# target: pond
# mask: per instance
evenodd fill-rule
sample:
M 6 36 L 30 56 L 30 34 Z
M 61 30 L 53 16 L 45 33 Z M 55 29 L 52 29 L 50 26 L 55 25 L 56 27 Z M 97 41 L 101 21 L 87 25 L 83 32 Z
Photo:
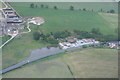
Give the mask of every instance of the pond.
M 35 60 L 49 56 L 61 53 L 65 51 L 66 50 L 61 49 L 58 47 L 49 47 L 51 48 L 44 47 L 46 48 L 35 49 L 31 51 L 31 55 L 30 56 L 27 60 L 31 61 L 30 62 Z

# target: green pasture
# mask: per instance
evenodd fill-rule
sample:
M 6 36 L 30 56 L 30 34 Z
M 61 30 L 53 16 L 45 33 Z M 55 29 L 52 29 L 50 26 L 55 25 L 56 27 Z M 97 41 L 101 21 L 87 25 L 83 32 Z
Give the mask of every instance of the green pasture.
M 57 6 L 58 9 L 69 9 L 71 5 L 72 6 L 73 6 L 75 10 L 77 10 L 81 9 L 81 11 L 84 7 L 85 8 L 90 11 L 93 9 L 93 10 L 97 12 L 101 10 L 102 8 L 104 12 L 105 10 L 105 12 L 109 10 L 114 9 L 117 14 L 118 10 L 118 3 L 117 2 L 12 2 L 11 5 L 15 7 L 17 6 L 21 7 L 25 6 L 23 7 L 30 7 L 30 4 L 33 3 L 36 7 L 36 4 L 39 9 L 43 3 L 44 7 L 48 6 L 49 8 L 53 9 L 54 6 Z
M 117 73 L 118 75 L 118 51 L 113 49 L 96 49 L 92 48 L 94 49 L 87 49 L 80 51 L 73 52 L 64 57 L 64 59 L 69 66 L 70 66 L 72 71 L 76 78 L 116 78 L 118 77 Z
M 22 6 L 19 6 L 21 3 L 13 3 L 12 5 L 15 10 L 16 8 L 16 10 L 21 16 L 26 17 L 31 17 L 36 16 L 43 17 L 45 19 L 45 23 L 41 26 L 41 30 L 46 33 L 51 32 L 61 31 L 66 30 L 71 30 L 69 31 L 76 29 L 78 30 L 91 31 L 92 28 L 99 28 L 102 33 L 105 34 L 115 34 L 115 30 L 112 28 L 111 27 L 103 17 L 96 12 L 86 11 L 72 11 L 64 9 L 59 9 L 57 10 L 51 9 L 35 8 L 25 7 L 30 5 L 27 2 L 25 6 L 25 3 L 22 4 Z M 18 6 L 16 5 L 18 4 Z
M 3 75 L 3 78 L 68 78 L 72 77 L 79 78 L 117 78 L 118 76 L 118 55 L 117 50 L 109 49 L 98 49 L 92 48 L 90 49 L 76 50 L 67 54 L 64 53 L 48 57 L 34 62 L 26 65 L 22 67 L 15 70 L 9 72 Z M 73 75 L 70 73 L 72 72 L 73 74 Z M 70 67 L 71 71 L 69 70 Z
M 116 14 L 112 14 L 100 13 L 101 16 L 106 20 L 109 25 L 110 23 L 111 28 L 116 29 L 118 29 L 118 15 Z

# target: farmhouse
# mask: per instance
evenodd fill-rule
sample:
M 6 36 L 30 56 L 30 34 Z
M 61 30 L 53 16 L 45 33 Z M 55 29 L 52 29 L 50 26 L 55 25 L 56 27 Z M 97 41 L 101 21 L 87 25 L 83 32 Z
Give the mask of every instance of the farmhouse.
M 44 23 L 44 21 L 45 23 L 44 18 L 40 17 L 33 17 L 30 21 L 30 23 L 37 24 L 35 25 L 40 25 Z
M 111 42 L 106 42 L 108 43 L 108 47 L 111 48 L 119 49 L 119 43 L 120 45 L 119 41 L 113 41 Z
M 15 12 L 13 11 L 4 11 L 6 15 L 7 14 L 15 14 Z
M 20 18 L 13 9 L 9 8 L 3 8 L 4 13 L 6 18 L 6 22 L 9 23 L 20 23 L 24 21 L 21 19 Z
M 11 11 L 13 9 L 9 8 L 3 8 L 3 11 Z
M 67 42 L 71 42 L 72 43 L 76 41 L 75 39 L 70 39 L 68 40 L 67 41 Z
M 9 23 L 22 23 L 24 21 L 21 19 L 15 19 L 11 18 L 13 19 L 6 19 L 6 22 Z
M 78 47 L 82 47 L 84 45 L 96 45 L 100 44 L 100 42 L 95 40 L 91 38 L 89 39 L 71 39 L 66 41 L 68 42 L 63 42 L 59 43 L 59 44 L 62 49 L 66 49 Z
M 17 16 L 16 12 L 15 12 L 10 8 L 7 8 L 3 9 L 4 13 L 8 16 L 6 17 L 9 18 L 20 17 L 18 16 Z
M 8 35 L 12 35 L 11 36 L 18 34 L 18 30 L 16 29 L 8 29 Z

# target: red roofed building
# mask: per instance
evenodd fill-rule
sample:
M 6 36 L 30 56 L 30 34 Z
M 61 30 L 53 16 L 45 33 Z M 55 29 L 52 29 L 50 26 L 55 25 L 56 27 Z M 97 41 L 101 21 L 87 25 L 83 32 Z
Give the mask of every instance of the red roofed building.
M 75 42 L 77 40 L 73 39 L 69 39 L 69 40 L 66 41 L 68 42 Z
M 43 24 L 45 22 L 44 19 L 45 18 L 39 17 L 33 17 L 30 22 L 34 24 L 39 25 Z

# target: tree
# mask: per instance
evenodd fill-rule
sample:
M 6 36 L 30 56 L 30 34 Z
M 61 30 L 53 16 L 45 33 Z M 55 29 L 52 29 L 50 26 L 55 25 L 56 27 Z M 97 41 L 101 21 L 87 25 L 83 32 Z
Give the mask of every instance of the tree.
M 48 37 L 47 40 L 48 43 L 53 44 L 58 44 L 58 41 L 54 38 L 52 37 Z
M 81 38 L 92 38 L 93 37 L 90 32 L 77 30 L 72 31 L 79 36 L 76 37 Z
M 83 11 L 86 11 L 86 8 L 83 8 Z
M 102 12 L 103 12 L 103 9 L 99 10 Z
M 45 42 L 47 41 L 47 39 L 46 35 L 42 34 L 41 35 L 41 40 Z
M 30 3 L 30 8 L 34 8 L 35 7 L 33 3 L 31 5 Z
M 105 35 L 104 38 L 105 41 L 118 41 L 118 36 L 116 35 Z
M 71 35 L 71 33 L 66 30 L 65 31 L 61 31 L 60 33 L 60 31 L 53 33 L 54 38 L 56 39 L 61 38 L 65 38 Z
M 93 12 L 94 12 L 93 8 L 92 11 Z
M 70 10 L 74 10 L 74 7 L 72 6 L 70 6 Z
M 107 13 L 110 13 L 110 11 L 107 11 Z
M 93 28 L 91 31 L 91 33 L 98 35 L 101 35 L 100 29 L 98 28 Z
M 57 10 L 58 9 L 57 6 L 54 6 L 54 9 Z
M 53 32 L 50 32 L 51 35 L 53 35 Z
M 61 33 L 60 32 L 56 32 L 54 33 L 53 34 L 53 35 L 55 39 L 60 38 L 62 37 L 60 37 Z
M 115 10 L 111 9 L 109 12 L 111 13 L 115 13 Z
M 44 8 L 44 6 L 45 5 L 41 4 L 41 8 Z
M 87 45 L 84 45 L 81 47 L 86 48 L 87 48 Z
M 77 30 L 73 30 L 73 31 L 75 34 L 80 35 L 81 33 L 81 31 Z
M 45 8 L 49 8 L 47 4 Z
M 36 4 L 35 8 L 39 7 L 37 6 Z
M 90 33 L 90 32 L 85 31 L 81 31 L 80 33 L 83 38 L 92 38 L 93 37 Z
M 52 36 L 49 32 L 48 34 L 47 32 L 46 37 L 48 37 Z
M 38 32 L 34 32 L 33 35 L 34 40 L 36 40 L 36 41 L 40 39 L 40 33 Z

